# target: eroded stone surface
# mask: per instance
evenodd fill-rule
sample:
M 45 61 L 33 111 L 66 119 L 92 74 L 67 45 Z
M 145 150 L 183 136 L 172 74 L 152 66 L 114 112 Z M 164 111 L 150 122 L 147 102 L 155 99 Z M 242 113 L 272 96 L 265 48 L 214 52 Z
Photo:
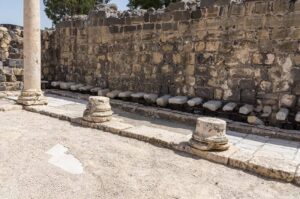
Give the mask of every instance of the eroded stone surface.
M 253 105 L 249 105 L 247 104 L 245 105 L 241 107 L 240 106 L 239 113 L 245 115 L 246 115 L 250 114 L 253 110 L 254 109 Z
M 209 109 L 211 111 L 217 111 L 220 107 L 221 109 L 222 103 L 221 101 L 212 100 L 210 101 L 209 101 L 203 104 L 203 107 Z
M 156 101 L 157 105 L 162 106 L 163 107 L 168 105 L 169 99 L 172 97 L 169 95 L 165 95 L 161 97 L 159 97 Z
M 228 103 L 224 106 L 222 110 L 227 112 L 232 111 L 237 107 L 237 104 L 232 102 L 231 102 L 229 103 Z
M 120 93 L 122 92 L 118 90 L 114 90 L 114 91 L 109 92 L 105 95 L 108 97 L 112 99 L 116 98 L 117 96 L 118 98 L 119 93 Z
M 154 103 L 152 104 L 156 103 L 156 101 L 158 97 L 158 95 L 156 94 L 145 94 L 144 97 L 145 101 L 149 103 Z
M 290 111 L 286 108 L 282 108 L 277 112 L 276 117 L 276 119 L 279 121 L 285 121 L 287 119 L 289 112 Z
M 203 100 L 202 98 L 196 97 L 198 98 L 193 98 L 187 101 L 188 106 L 193 107 L 197 106 L 201 104 L 202 104 Z
M 179 105 L 183 105 L 184 104 L 188 101 L 188 97 L 184 96 L 175 96 L 177 97 L 173 97 L 169 99 L 169 104 Z
M 109 102 L 109 98 L 105 97 L 97 96 L 92 96 L 94 97 L 90 97 L 86 109 L 83 114 L 83 119 L 89 122 L 97 123 L 101 123 L 109 121 L 112 119 L 112 115 L 113 113 Z

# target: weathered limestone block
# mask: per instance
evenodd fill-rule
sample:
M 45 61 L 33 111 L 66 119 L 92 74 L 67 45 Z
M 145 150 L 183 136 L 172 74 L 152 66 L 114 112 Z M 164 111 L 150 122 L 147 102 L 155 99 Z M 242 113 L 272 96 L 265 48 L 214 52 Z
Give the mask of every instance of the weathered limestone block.
M 272 107 L 270 106 L 264 106 L 263 108 L 263 112 L 261 116 L 262 117 L 269 117 L 271 115 L 272 111 Z
M 118 96 L 120 98 L 127 98 L 132 97 L 130 96 L 134 93 L 130 91 L 126 91 L 124 92 L 120 92 Z
M 61 82 L 60 85 L 60 89 L 65 90 L 69 90 L 72 85 L 76 85 L 75 84 L 74 82 Z
M 188 100 L 188 97 L 184 96 L 175 96 L 177 97 L 173 97 L 169 99 L 169 104 L 177 105 L 181 105 L 185 104 Z
M 280 107 L 290 108 L 294 106 L 296 102 L 296 97 L 297 96 L 293 95 L 286 94 L 282 96 L 280 100 Z
M 217 111 L 220 107 L 221 109 L 222 103 L 221 101 L 214 100 L 210 100 L 212 101 L 209 101 L 203 104 L 203 107 L 211 111 Z
M 90 89 L 90 92 L 94 93 L 98 93 L 99 90 L 102 90 L 102 88 L 98 87 L 94 87 Z
M 156 103 L 157 97 L 158 99 L 158 95 L 156 94 L 146 94 L 145 93 L 144 98 L 147 103 Z
M 193 98 L 189 100 L 188 100 L 187 104 L 189 105 L 187 106 L 193 107 L 197 106 L 201 104 L 202 104 L 203 100 L 202 98 L 196 97 L 198 98 Z
M 86 86 L 80 87 L 79 90 L 81 92 L 89 92 L 93 87 L 94 86 L 87 85 Z
M 230 112 L 234 110 L 237 106 L 237 104 L 233 102 L 230 102 L 228 103 L 224 106 L 222 110 L 226 112 Z
M 160 106 L 164 107 L 168 105 L 169 99 L 172 97 L 169 95 L 165 95 L 161 97 L 159 97 L 156 101 L 157 105 Z
M 109 102 L 109 98 L 105 97 L 95 96 L 91 97 L 89 97 L 89 101 L 83 115 L 83 120 L 90 122 L 97 123 L 101 123 L 109 121 L 112 119 L 112 115 L 113 113 Z
M 70 90 L 75 91 L 79 90 L 79 88 L 85 86 L 82 84 L 74 84 L 76 85 L 71 85 L 70 88 Z
M 137 93 L 135 93 L 131 94 L 131 97 L 135 99 L 140 99 L 144 98 L 145 93 L 141 92 Z
M 107 94 L 111 91 L 108 89 L 102 89 L 98 91 L 98 96 L 107 96 Z
M 105 95 L 108 97 L 112 99 L 117 98 L 115 97 L 119 97 L 118 96 L 121 91 L 117 90 L 115 90 L 110 92 L 109 92 Z
M 247 117 L 247 121 L 249 124 L 260 125 L 264 125 L 264 122 L 257 117 L 255 116 L 249 116 Z
M 252 105 L 247 104 L 243 106 L 241 108 L 240 106 L 239 112 L 240 114 L 247 115 L 251 113 L 254 109 L 254 106 Z
M 279 121 L 285 121 L 287 119 L 289 112 L 290 111 L 286 108 L 282 108 L 277 112 L 276 117 L 276 119 Z
M 53 81 L 52 83 L 51 81 L 51 86 L 55 88 L 60 86 L 61 82 L 59 81 Z
M 300 112 L 299 112 L 296 114 L 295 121 L 300 123 Z
M 190 141 L 190 145 L 195 148 L 197 149 L 206 151 L 211 150 L 226 150 L 229 148 L 228 139 L 226 136 L 226 122 L 223 120 L 215 118 L 207 117 L 202 117 L 197 119 L 197 121 L 196 128 Z

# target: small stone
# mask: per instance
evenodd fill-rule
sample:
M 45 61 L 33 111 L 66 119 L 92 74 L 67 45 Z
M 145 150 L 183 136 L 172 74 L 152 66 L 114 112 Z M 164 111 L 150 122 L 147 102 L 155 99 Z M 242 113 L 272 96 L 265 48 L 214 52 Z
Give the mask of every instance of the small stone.
M 299 111 L 296 115 L 295 120 L 296 122 L 300 122 L 300 113 Z
M 222 103 L 221 101 L 212 100 L 210 101 L 209 101 L 203 104 L 203 107 L 210 110 L 211 111 L 217 111 L 220 107 L 221 109 Z
M 202 98 L 196 97 L 198 98 L 193 98 L 189 100 L 188 100 L 187 104 L 189 105 L 187 106 L 193 107 L 197 106 L 201 104 L 202 104 L 203 100 Z
M 137 99 L 138 99 L 144 98 L 145 93 L 141 92 L 137 93 L 135 93 L 131 94 L 131 97 Z
M 98 96 L 105 96 L 111 91 L 108 89 L 102 89 L 104 90 L 99 90 L 98 92 Z
M 134 93 L 130 91 L 126 91 L 124 92 L 119 93 L 118 97 L 123 98 L 127 98 L 132 97 L 130 96 Z
M 247 104 L 245 105 L 241 107 L 240 106 L 239 112 L 240 114 L 247 115 L 252 112 L 254 108 L 253 105 L 249 105 Z
M 146 94 L 145 93 L 144 98 L 147 103 L 156 103 L 157 97 L 158 99 L 158 95 L 156 94 Z
M 247 120 L 249 124 L 260 125 L 264 125 L 264 122 L 257 117 L 255 116 L 248 116 Z
M 296 97 L 297 96 L 293 95 L 286 94 L 282 96 L 280 100 L 280 107 L 290 108 L 294 106 L 296 101 Z
M 286 108 L 281 108 L 279 111 L 278 113 L 277 111 L 276 118 L 278 121 L 285 121 L 287 119 L 289 112 L 290 111 Z
M 61 82 L 60 85 L 60 89 L 65 90 L 69 90 L 72 85 L 76 85 L 75 84 L 74 82 Z
M 169 99 L 172 97 L 169 95 L 165 95 L 161 97 L 159 97 L 156 101 L 156 102 L 158 106 L 162 106 L 163 107 L 168 105 Z
M 70 90 L 75 91 L 79 90 L 79 88 L 85 86 L 82 84 L 74 84 L 76 85 L 71 85 L 70 88 Z
M 196 128 L 190 141 L 190 145 L 194 148 L 205 151 L 212 150 L 226 150 L 229 148 L 228 139 L 226 135 L 226 121 L 220 119 L 207 117 L 202 117 L 197 119 L 197 121 Z
M 224 106 L 222 110 L 226 112 L 230 112 L 234 110 L 237 106 L 237 104 L 232 102 L 228 103 Z
M 89 97 L 89 101 L 84 112 L 83 116 L 83 120 L 94 123 L 100 123 L 110 121 L 112 118 L 113 113 L 109 102 L 110 101 L 109 98 L 105 97 L 97 96 L 91 96 L 93 97 Z
M 108 97 L 112 99 L 117 98 L 115 97 L 119 97 L 118 96 L 121 91 L 117 90 L 115 90 L 110 92 L 109 92 L 105 95 Z
M 184 104 L 188 101 L 188 97 L 184 96 L 175 96 L 177 97 L 173 97 L 169 99 L 169 104 L 179 105 L 183 105 Z
M 271 115 L 272 111 L 272 107 L 270 106 L 264 106 L 263 108 L 263 112 L 261 116 L 262 117 L 269 117 Z

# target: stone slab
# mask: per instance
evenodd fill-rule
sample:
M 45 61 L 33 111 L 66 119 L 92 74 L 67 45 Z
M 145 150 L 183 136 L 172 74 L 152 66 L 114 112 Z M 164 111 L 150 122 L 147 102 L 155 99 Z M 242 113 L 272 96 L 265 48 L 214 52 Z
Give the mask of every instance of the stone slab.
M 197 106 L 201 104 L 202 104 L 203 100 L 202 98 L 196 97 L 198 98 L 193 98 L 189 100 L 188 100 L 187 104 L 189 105 L 187 106 L 193 107 Z
M 177 97 L 173 97 L 169 99 L 169 104 L 177 105 L 181 105 L 185 104 L 188 100 L 188 97 L 184 96 L 175 96 Z
M 210 100 L 212 101 L 209 101 L 203 104 L 203 107 L 211 111 L 217 111 L 220 107 L 221 109 L 222 103 L 221 101 L 214 100 Z

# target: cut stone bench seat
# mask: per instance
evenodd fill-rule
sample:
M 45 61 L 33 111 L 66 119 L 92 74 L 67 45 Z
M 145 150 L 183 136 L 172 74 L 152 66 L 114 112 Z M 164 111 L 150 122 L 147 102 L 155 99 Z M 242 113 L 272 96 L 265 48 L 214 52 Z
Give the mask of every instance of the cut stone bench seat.
M 169 104 L 174 105 L 182 105 L 187 103 L 188 99 L 188 97 L 184 96 L 175 96 L 177 97 L 173 97 L 168 100 Z
M 102 90 L 102 88 L 98 87 L 94 87 L 90 89 L 90 92 L 94 93 L 98 93 L 99 90 Z
M 65 90 L 69 90 L 71 86 L 77 84 L 73 82 L 61 82 L 60 85 L 60 89 Z
M 240 106 L 239 112 L 240 114 L 247 115 L 251 113 L 252 111 L 253 113 L 254 107 L 255 106 L 247 104 L 243 106 L 241 108 Z
M 287 118 L 289 113 L 289 109 L 285 108 L 281 108 L 277 113 L 276 116 L 276 120 L 281 121 L 286 121 Z
M 161 97 L 159 97 L 156 101 L 157 105 L 160 106 L 164 107 L 168 105 L 169 99 L 172 97 L 169 95 L 165 95 Z
M 126 91 L 124 92 L 120 92 L 118 96 L 120 98 L 127 98 L 132 97 L 130 96 L 134 93 L 130 91 Z
M 146 93 L 140 92 L 139 93 L 135 93 L 131 94 L 131 97 L 137 99 L 143 99 L 145 94 Z
M 144 98 L 147 103 L 156 103 L 157 97 L 158 99 L 158 95 L 156 94 L 146 94 L 145 93 Z
M 197 106 L 202 104 L 203 100 L 202 98 L 196 97 L 197 98 L 193 98 L 187 101 L 188 106 L 193 107 Z
M 212 101 L 209 101 L 203 104 L 203 107 L 211 111 L 217 111 L 220 107 L 221 109 L 222 103 L 221 101 L 214 100 L 210 100 Z
M 82 84 L 74 84 L 76 85 L 71 85 L 70 88 L 70 90 L 75 91 L 77 91 L 79 88 L 85 86 Z
M 120 93 L 122 92 L 118 90 L 114 90 L 114 91 L 109 92 L 105 95 L 108 97 L 112 99 L 116 98 L 117 96 L 118 98 L 119 93 Z
M 300 123 L 300 112 L 299 112 L 296 114 L 295 121 Z
M 87 85 L 82 87 L 81 88 L 80 86 L 79 91 L 84 92 L 89 92 L 93 87 L 94 86 Z
M 107 94 L 111 91 L 108 89 L 100 89 L 102 90 L 98 90 L 98 96 L 107 96 Z
M 51 81 L 51 86 L 54 87 L 59 87 L 61 82 L 59 81 L 53 81 L 52 83 Z
M 233 102 L 230 102 L 228 103 L 224 106 L 222 110 L 226 112 L 232 112 L 237 106 L 237 104 Z

